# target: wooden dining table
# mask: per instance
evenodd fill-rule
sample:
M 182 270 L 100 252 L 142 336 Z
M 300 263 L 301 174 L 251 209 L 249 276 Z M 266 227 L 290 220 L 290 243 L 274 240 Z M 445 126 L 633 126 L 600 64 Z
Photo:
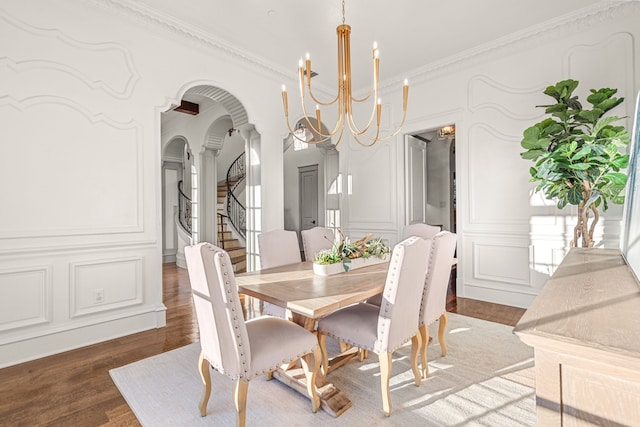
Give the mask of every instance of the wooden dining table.
M 389 262 L 384 262 L 333 275 L 325 276 L 314 274 L 311 261 L 292 264 L 236 275 L 237 286 L 240 293 L 280 306 L 290 311 L 292 320 L 306 329 L 315 332 L 316 321 L 342 308 L 367 299 L 382 292 L 384 288 Z M 329 382 L 323 372 L 317 376 L 316 383 L 324 410 L 336 417 L 352 406 L 346 395 Z M 290 367 L 276 370 L 272 375 L 306 396 L 306 386 L 304 382 L 304 375 L 299 368 Z M 336 363 L 343 364 L 349 358 L 355 356 L 353 350 L 350 355 L 340 354 Z

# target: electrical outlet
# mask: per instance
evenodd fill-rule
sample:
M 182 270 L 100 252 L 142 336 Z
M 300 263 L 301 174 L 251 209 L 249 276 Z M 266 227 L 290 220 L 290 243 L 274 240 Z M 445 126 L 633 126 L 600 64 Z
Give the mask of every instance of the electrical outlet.
M 104 289 L 96 289 L 94 292 L 94 302 L 95 304 L 99 304 L 104 302 Z

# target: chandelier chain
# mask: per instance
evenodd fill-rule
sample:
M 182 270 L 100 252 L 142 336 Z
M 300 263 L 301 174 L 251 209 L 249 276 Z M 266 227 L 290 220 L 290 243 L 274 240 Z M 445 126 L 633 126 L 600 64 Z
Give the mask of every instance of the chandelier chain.
M 342 24 L 345 24 L 345 0 L 343 0 L 342 3 Z

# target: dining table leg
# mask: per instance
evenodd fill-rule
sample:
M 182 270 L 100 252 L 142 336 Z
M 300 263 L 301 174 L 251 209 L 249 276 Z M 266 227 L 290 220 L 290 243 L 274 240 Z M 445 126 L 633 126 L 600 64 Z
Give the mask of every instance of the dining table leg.
M 352 402 L 348 399 L 346 395 L 331 383 L 329 383 L 326 376 L 323 372 L 319 372 L 316 376 L 316 384 L 321 403 L 321 407 L 336 418 L 352 406 Z M 278 369 L 273 372 L 273 377 L 295 389 L 303 395 L 308 396 L 306 385 L 306 379 L 301 367 L 287 369 Z M 292 320 L 306 329 L 315 332 L 315 319 L 309 318 L 292 312 Z M 320 364 L 320 361 L 315 362 Z

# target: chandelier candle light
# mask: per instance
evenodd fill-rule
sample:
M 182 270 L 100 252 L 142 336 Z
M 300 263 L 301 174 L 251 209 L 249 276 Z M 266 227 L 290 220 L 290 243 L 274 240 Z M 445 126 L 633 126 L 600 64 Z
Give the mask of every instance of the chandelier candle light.
M 362 146 L 372 146 L 378 141 L 388 140 L 397 134 L 404 124 L 406 116 L 408 93 L 408 80 L 404 79 L 403 96 L 403 117 L 400 125 L 393 133 L 383 137 L 380 136 L 380 128 L 382 105 L 378 93 L 379 65 L 379 52 L 375 41 L 373 47 L 373 87 L 367 96 L 359 99 L 352 96 L 351 62 L 350 55 L 350 39 L 351 27 L 345 23 L 345 1 L 342 0 L 342 24 L 337 27 L 338 45 L 338 94 L 332 101 L 324 102 L 317 99 L 313 94 L 311 88 L 311 61 L 309 53 L 306 54 L 306 64 L 300 59 L 298 69 L 302 108 L 307 128 L 311 129 L 313 134 L 320 137 L 309 141 L 303 140 L 293 131 L 289 121 L 288 110 L 288 98 L 285 85 L 282 86 L 282 96 L 286 122 L 290 132 L 295 138 L 308 143 L 320 143 L 328 140 L 335 135 L 339 135 L 335 146 L 341 141 L 346 127 L 348 127 L 354 138 Z M 368 123 L 361 130 L 356 124 L 353 117 L 353 102 L 361 103 L 371 99 L 375 100 Z M 328 133 L 322 133 L 321 114 L 321 107 L 330 106 L 337 103 L 338 109 L 338 120 L 333 130 Z M 316 121 L 315 125 L 310 121 L 305 104 L 305 79 L 309 95 L 316 104 L 315 117 Z M 375 134 L 371 135 L 368 131 L 373 123 L 374 117 L 376 121 Z M 363 142 L 361 137 L 367 140 Z

